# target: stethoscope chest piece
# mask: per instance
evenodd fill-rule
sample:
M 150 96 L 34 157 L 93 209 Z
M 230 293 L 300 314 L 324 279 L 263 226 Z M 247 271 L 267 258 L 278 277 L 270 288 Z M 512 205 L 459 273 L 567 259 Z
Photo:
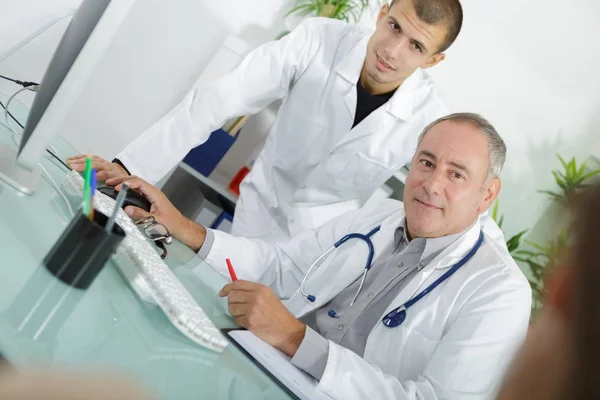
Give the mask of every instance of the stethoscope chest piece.
M 399 309 L 393 310 L 384 317 L 382 321 L 385 326 L 392 328 L 400 326 L 406 318 L 406 310 L 403 306 Z

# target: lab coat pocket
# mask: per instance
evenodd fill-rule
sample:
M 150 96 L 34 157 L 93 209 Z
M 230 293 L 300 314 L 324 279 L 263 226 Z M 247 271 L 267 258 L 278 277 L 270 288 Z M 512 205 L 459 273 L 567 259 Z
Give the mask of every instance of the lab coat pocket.
M 373 353 L 377 359 L 368 361 L 386 367 L 384 372 L 397 377 L 402 381 L 407 380 L 415 380 L 424 371 L 434 352 L 438 342 L 427 338 L 417 331 L 400 326 L 397 328 L 385 328 L 379 332 L 377 340 L 367 344 L 373 347 Z M 386 351 L 381 351 L 381 349 L 389 349 Z
M 359 152 L 355 152 L 350 158 L 349 162 L 337 177 L 334 184 L 336 188 L 343 197 L 350 198 L 366 199 L 379 187 L 393 175 L 393 169 Z

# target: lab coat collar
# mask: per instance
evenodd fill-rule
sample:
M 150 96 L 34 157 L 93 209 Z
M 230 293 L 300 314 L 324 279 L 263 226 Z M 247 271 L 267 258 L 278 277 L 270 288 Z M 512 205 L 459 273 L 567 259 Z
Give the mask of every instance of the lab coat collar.
M 368 255 L 367 247 L 358 242 L 351 251 L 343 265 L 335 269 L 335 274 L 331 269 L 330 263 L 336 259 L 333 255 L 315 271 L 307 282 L 313 292 L 317 292 L 317 300 L 313 303 L 306 301 L 299 291 L 286 302 L 288 309 L 298 318 L 322 306 L 360 277 L 364 269 L 364 261 Z M 441 270 L 449 268 L 458 261 L 473 247 L 479 236 L 480 225 L 477 221 L 456 240 L 438 255 L 427 265 L 423 268 L 417 276 L 408 283 L 400 296 L 406 301 L 425 283 L 435 270 Z M 375 261 L 379 255 L 390 253 L 395 245 L 394 240 L 395 231 L 405 217 L 404 209 L 401 209 L 384 220 L 381 224 L 380 231 L 373 236 L 372 240 L 375 251 Z M 365 234 L 377 225 L 364 229 Z M 332 280 L 333 273 L 336 277 Z
M 415 108 L 426 96 L 433 87 L 433 82 L 430 76 L 422 69 L 417 69 L 414 73 L 409 76 L 400 86 L 389 101 L 385 104 L 385 110 L 397 118 L 405 121 L 409 119 Z
M 384 106 L 385 111 L 402 120 L 408 120 L 412 114 L 415 106 L 422 101 L 433 87 L 433 81 L 429 75 L 422 69 L 417 69 L 414 73 L 409 76 L 396 91 L 392 97 Z M 365 60 L 368 42 L 370 38 L 369 34 L 358 42 L 337 64 L 334 69 L 342 77 L 349 82 L 349 87 L 353 89 L 357 83 Z M 347 101 L 350 110 L 352 107 L 351 101 Z
M 365 60 L 367 46 L 370 36 L 370 34 L 363 38 L 343 57 L 340 60 L 334 68 L 336 72 L 353 86 L 357 83 Z

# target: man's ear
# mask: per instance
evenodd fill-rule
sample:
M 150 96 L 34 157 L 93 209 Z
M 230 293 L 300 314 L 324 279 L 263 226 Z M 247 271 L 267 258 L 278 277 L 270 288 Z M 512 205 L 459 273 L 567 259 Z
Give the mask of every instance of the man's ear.
M 479 206 L 478 210 L 479 214 L 485 212 L 493 203 L 496 199 L 500 191 L 501 187 L 501 182 L 500 178 L 495 178 L 489 182 L 484 188 L 484 197 Z
M 430 59 L 420 66 L 422 69 L 426 69 L 434 66 L 441 62 L 441 61 L 445 59 L 445 53 L 435 53 L 434 55 L 429 58 Z
M 389 11 L 389 6 L 386 2 L 381 8 L 377 18 L 377 25 L 382 20 Z

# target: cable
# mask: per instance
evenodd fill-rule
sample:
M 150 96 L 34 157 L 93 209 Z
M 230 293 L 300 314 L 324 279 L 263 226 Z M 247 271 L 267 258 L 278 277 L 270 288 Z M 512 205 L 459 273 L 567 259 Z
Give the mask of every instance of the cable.
M 72 218 L 75 214 L 71 205 L 69 201 L 58 185 L 51 176 L 45 168 L 40 163 L 38 164 L 40 168 L 56 191 L 62 198 L 67 206 L 68 209 L 70 213 L 70 214 Z
M 4 106 L 5 114 L 5 119 L 6 123 L 9 127 L 13 133 L 13 134 L 18 136 L 20 141 L 21 137 L 21 133 L 18 132 L 12 128 L 10 123 L 8 110 L 10 105 L 10 104 L 15 97 L 22 92 L 28 90 L 32 90 L 29 88 L 23 87 L 15 92 L 7 101 L 5 108 Z M 20 123 L 19 124 L 23 129 L 23 125 Z
M 22 81 L 4 76 L 0 74 L 0 78 L 4 79 L 11 82 L 15 83 L 24 87 L 39 86 L 39 83 L 32 82 L 26 81 Z
M 56 151 L 51 145 L 46 150 L 48 154 L 50 154 L 54 159 L 58 161 L 66 168 L 70 171 L 73 169 L 69 166 L 61 159 L 57 156 Z M 13 132 L 13 140 L 17 146 L 19 146 L 22 135 L 15 132 L 9 124 L 8 126 L 1 122 L 0 124 Z M 6 113 L 23 129 L 25 128 L 20 121 L 8 110 L 8 104 L 5 106 L 0 100 L 0 105 L 5 111 L 5 115 Z

